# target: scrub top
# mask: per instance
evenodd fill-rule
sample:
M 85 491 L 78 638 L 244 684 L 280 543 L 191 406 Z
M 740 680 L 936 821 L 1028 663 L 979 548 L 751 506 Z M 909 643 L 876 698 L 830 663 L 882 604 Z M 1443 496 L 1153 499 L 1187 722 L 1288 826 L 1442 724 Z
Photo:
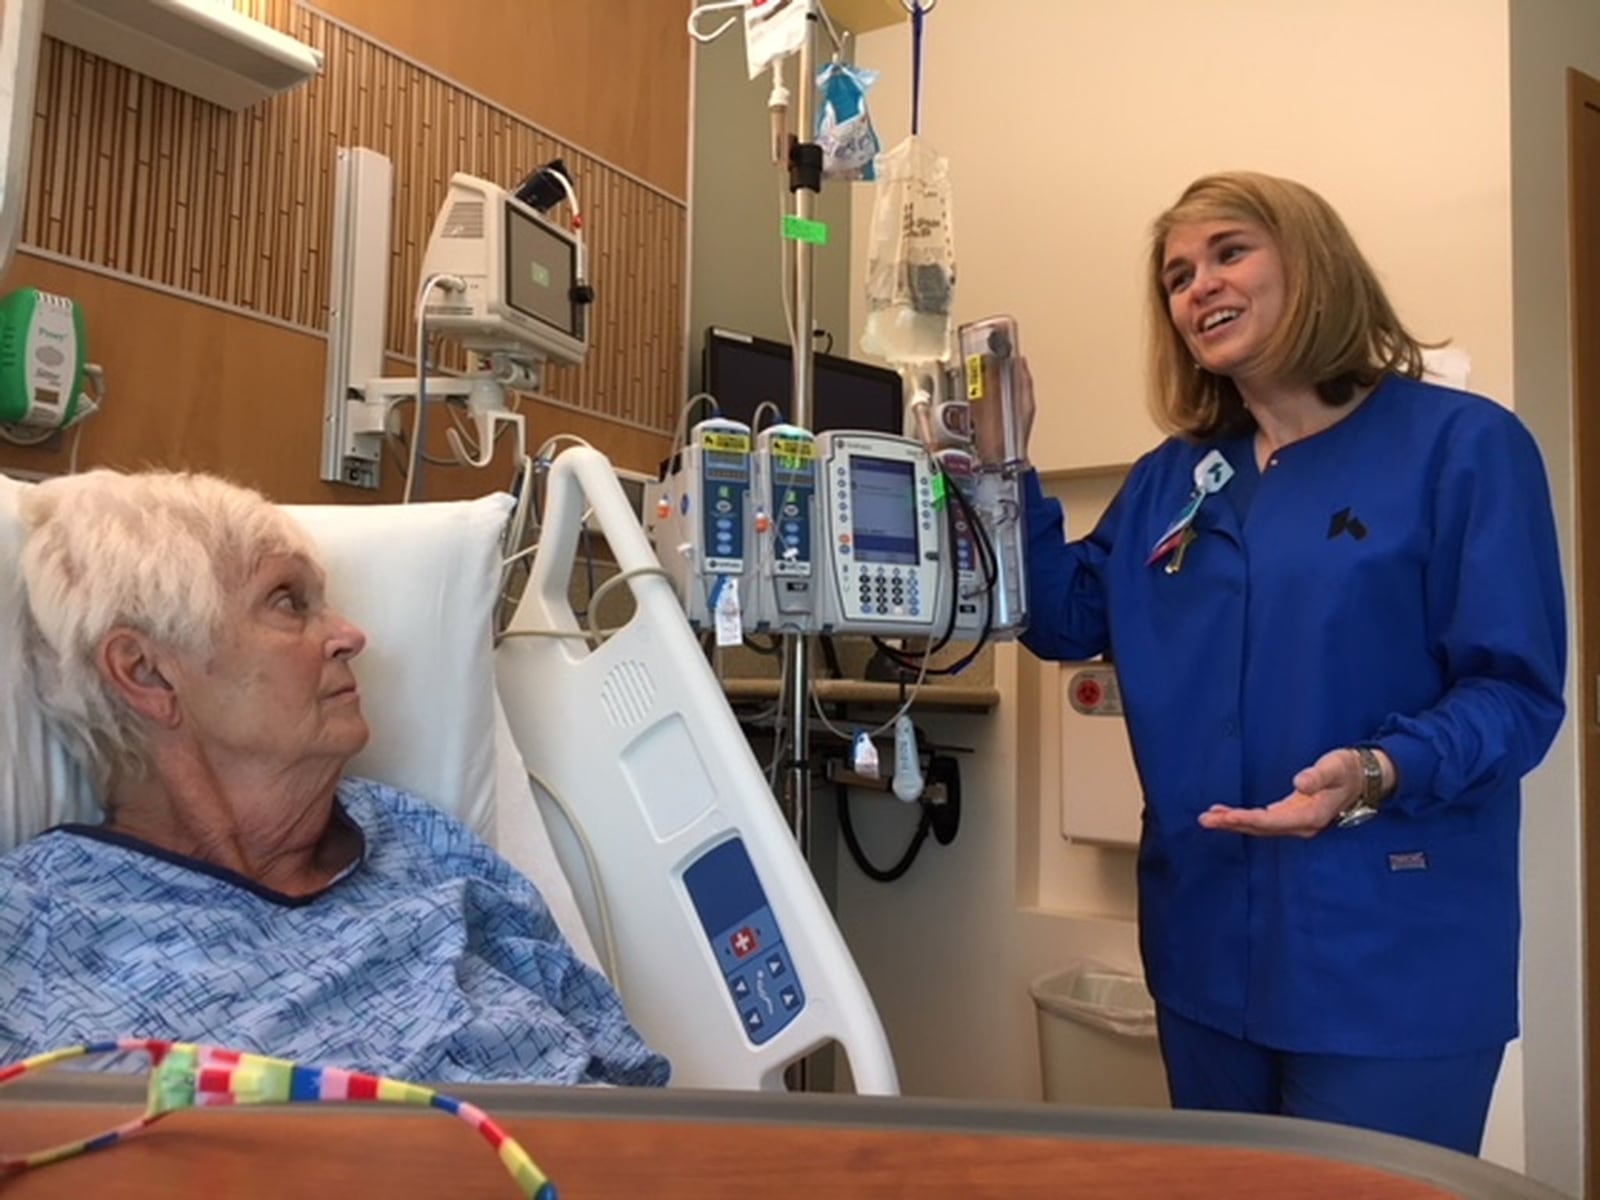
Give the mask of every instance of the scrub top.
M 1170 439 L 1139 461 L 1091 535 L 1065 544 L 1060 504 L 1042 495 L 1036 474 L 1026 481 L 1031 627 L 1023 642 L 1041 658 L 1078 660 L 1108 653 L 1117 669 L 1145 805 L 1139 859 L 1140 936 L 1148 983 L 1156 1000 L 1184 1017 L 1263 1045 L 1296 1052 L 1386 1056 L 1444 1056 L 1502 1044 L 1517 1034 L 1520 780 L 1545 754 L 1564 716 L 1565 612 L 1556 534 L 1544 468 L 1531 435 L 1509 411 L 1481 397 L 1391 376 L 1330 429 L 1283 447 L 1258 472 L 1251 435 L 1205 442 Z M 1263 838 L 1203 829 L 1196 818 L 1211 805 L 1264 806 L 1291 794 L 1293 776 L 1332 748 L 1357 745 L 1381 747 L 1397 765 L 1398 787 L 1371 822 L 1306 838 Z M 1151 555 L 1198 492 L 1189 545 L 1152 562 Z

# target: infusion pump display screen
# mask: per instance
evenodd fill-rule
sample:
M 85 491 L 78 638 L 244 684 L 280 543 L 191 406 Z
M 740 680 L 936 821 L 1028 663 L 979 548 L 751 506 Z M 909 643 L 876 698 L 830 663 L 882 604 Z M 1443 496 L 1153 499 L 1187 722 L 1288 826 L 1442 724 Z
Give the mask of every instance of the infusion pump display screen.
M 850 495 L 854 527 L 853 534 L 854 553 L 858 562 L 913 566 L 918 563 L 918 509 L 914 466 L 912 462 L 883 459 L 857 455 L 850 458 Z

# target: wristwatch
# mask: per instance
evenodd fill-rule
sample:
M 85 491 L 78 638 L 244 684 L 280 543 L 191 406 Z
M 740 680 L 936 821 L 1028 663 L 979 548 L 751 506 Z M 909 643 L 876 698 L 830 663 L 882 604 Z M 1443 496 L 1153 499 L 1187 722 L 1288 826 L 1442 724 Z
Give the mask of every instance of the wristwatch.
M 1381 766 L 1374 751 L 1369 747 L 1351 747 L 1358 760 L 1362 775 L 1362 788 L 1355 800 L 1337 816 L 1335 823 L 1338 828 L 1350 828 L 1366 822 L 1378 814 L 1383 792 L 1383 775 Z

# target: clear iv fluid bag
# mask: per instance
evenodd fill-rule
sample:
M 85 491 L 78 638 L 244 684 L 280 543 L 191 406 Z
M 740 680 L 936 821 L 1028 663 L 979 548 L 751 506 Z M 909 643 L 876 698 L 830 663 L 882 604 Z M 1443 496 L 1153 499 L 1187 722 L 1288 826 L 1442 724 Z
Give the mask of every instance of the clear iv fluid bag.
M 866 280 L 867 313 L 861 346 L 865 352 L 894 364 L 941 362 L 949 358 L 955 266 L 947 160 L 913 135 L 876 159 L 877 181 Z

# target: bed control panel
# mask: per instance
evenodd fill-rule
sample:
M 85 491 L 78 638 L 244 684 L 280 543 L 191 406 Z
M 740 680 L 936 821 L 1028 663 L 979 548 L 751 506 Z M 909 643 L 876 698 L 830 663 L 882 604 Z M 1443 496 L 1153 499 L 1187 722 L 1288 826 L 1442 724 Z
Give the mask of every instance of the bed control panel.
M 758 1046 L 767 1042 L 794 1020 L 807 1004 L 804 988 L 742 840 L 735 838 L 712 847 L 690 863 L 683 873 L 684 883 L 721 971 L 729 997 L 748 1040 Z

